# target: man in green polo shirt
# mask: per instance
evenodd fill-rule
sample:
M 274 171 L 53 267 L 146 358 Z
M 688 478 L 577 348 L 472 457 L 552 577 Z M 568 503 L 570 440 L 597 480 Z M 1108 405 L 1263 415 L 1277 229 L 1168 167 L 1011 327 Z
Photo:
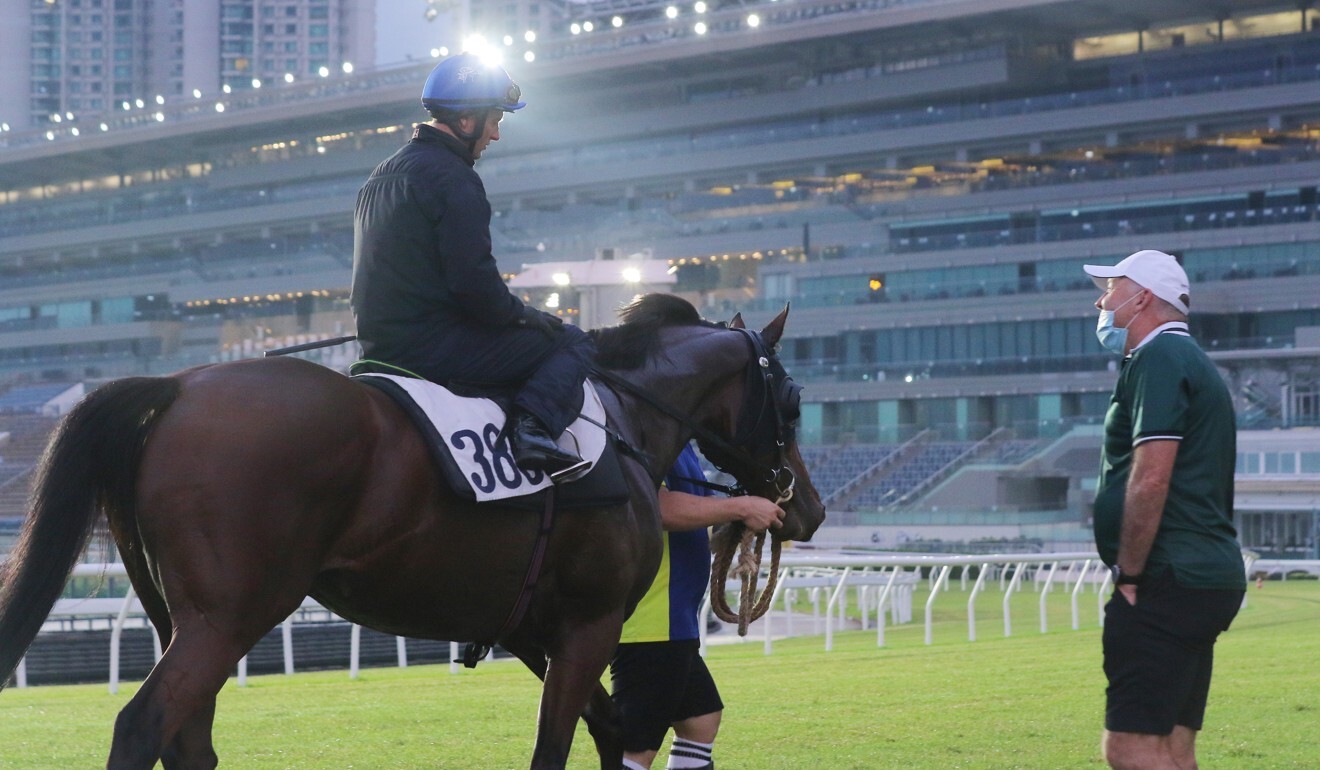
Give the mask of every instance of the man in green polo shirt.
M 1214 642 L 1235 617 L 1245 590 L 1245 571 L 1232 520 L 1236 430 L 1231 398 L 1217 370 L 1187 331 L 1190 294 L 1186 273 L 1172 255 L 1144 249 L 1111 266 L 1085 265 L 1084 270 L 1104 293 L 1094 304 L 1101 311 L 1096 334 L 1103 347 L 1124 358 L 1106 418 L 1102 462 L 1093 515 L 1095 540 L 1101 559 L 1114 570 L 1116 590 L 1106 606 L 1103 636 L 1104 669 L 1108 680 L 1103 752 L 1113 768 L 1195 768 L 1195 737 L 1201 728 L 1211 676 Z

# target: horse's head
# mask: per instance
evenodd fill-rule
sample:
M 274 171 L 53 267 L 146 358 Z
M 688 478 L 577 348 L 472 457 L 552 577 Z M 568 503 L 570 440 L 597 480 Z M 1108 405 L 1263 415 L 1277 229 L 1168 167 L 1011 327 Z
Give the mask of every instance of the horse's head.
M 739 313 L 727 326 L 742 335 L 748 353 L 742 385 L 727 390 L 733 409 L 726 412 L 725 425 L 733 428 L 726 440 L 716 441 L 698 434 L 698 443 L 704 455 L 719 468 L 732 475 L 750 493 L 778 502 L 786 513 L 783 527 L 773 534 L 779 539 L 808 540 L 825 519 L 825 509 L 797 448 L 796 429 L 800 413 L 800 386 L 789 377 L 778 357 L 778 344 L 782 337 L 788 313 L 787 306 L 760 332 L 747 330 Z
M 693 305 L 674 295 L 650 294 L 637 299 L 621 312 L 622 324 L 593 332 L 598 346 L 597 373 L 612 385 L 628 392 L 647 407 L 632 416 L 638 423 L 638 433 L 659 440 L 674 435 L 681 441 L 694 436 L 704 455 L 748 492 L 778 502 L 786 513 L 784 525 L 773 534 L 780 539 L 808 540 L 824 519 L 824 509 L 795 444 L 795 429 L 799 414 L 800 386 L 789 378 L 775 352 L 788 314 L 787 308 L 759 332 L 746 329 L 740 316 L 726 326 L 703 321 Z M 657 481 L 665 469 L 651 468 Z M 659 422 L 641 415 L 665 415 Z M 627 378 L 616 372 L 629 371 Z

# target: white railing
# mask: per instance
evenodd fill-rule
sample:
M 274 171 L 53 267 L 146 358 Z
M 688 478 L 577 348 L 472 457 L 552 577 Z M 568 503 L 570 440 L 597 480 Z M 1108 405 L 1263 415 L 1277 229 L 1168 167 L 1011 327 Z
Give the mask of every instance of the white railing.
M 845 624 L 850 589 L 865 631 L 874 612 L 877 647 L 885 645 L 886 617 L 895 625 L 912 622 L 914 599 L 923 580 L 928 586 L 924 609 L 925 644 L 933 644 L 933 608 L 938 595 L 949 592 L 955 569 L 960 590 L 968 595 L 966 607 L 969 642 L 976 640 L 976 601 L 995 583 L 1000 591 L 1004 636 L 1012 636 L 1011 601 L 1030 584 L 1038 595 L 1039 632 L 1048 632 L 1047 597 L 1060 584 L 1069 594 L 1072 630 L 1081 628 L 1080 599 L 1084 587 L 1096 593 L 1097 625 L 1102 624 L 1111 575 L 1093 552 L 990 555 L 854 554 L 830 552 L 793 552 L 781 557 L 779 578 L 766 617 L 759 621 L 766 655 L 771 654 L 774 639 L 801 633 L 800 625 L 809 623 L 811 635 L 824 635 L 824 650 L 832 651 L 835 630 Z M 124 599 L 60 599 L 51 613 L 47 626 L 67 624 L 72 617 L 82 618 L 91 628 L 111 628 L 109 692 L 118 692 L 120 636 L 129 621 L 151 628 L 131 588 Z M 1256 560 L 1254 554 L 1243 551 L 1247 573 L 1298 570 L 1320 573 L 1320 561 Z M 292 630 L 295 618 L 313 611 L 336 618 L 312 599 L 305 599 L 301 608 L 282 623 L 282 642 L 285 674 L 294 673 Z M 122 563 L 76 565 L 73 576 L 127 576 Z M 350 641 L 350 678 L 357 678 L 360 665 L 360 626 L 352 625 Z M 701 610 L 701 641 L 704 652 L 710 603 L 708 595 Z M 459 643 L 450 643 L 450 672 L 459 672 Z M 404 637 L 397 638 L 397 666 L 408 666 Z M 16 686 L 27 687 L 25 660 L 15 670 Z M 247 657 L 238 663 L 238 686 L 247 685 Z M 803 600 L 811 604 L 810 619 L 793 609 Z M 160 639 L 152 628 L 156 659 L 161 655 Z M 725 588 L 735 594 L 741 586 L 730 580 Z

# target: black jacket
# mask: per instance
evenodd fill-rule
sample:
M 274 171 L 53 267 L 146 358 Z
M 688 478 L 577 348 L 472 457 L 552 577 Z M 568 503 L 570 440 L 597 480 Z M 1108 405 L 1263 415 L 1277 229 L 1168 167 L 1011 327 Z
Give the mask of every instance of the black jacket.
M 358 195 L 354 215 L 355 245 L 351 300 L 364 357 L 403 365 L 419 351 L 458 348 L 464 326 L 513 327 L 525 313 L 524 304 L 504 284 L 491 251 L 490 225 L 491 209 L 466 144 L 427 124 L 419 124 L 409 142 L 374 170 Z

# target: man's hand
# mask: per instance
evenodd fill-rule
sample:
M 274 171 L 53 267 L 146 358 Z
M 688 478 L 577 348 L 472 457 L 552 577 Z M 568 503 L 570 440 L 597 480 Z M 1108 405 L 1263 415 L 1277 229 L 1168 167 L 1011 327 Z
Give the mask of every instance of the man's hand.
M 760 533 L 770 528 L 780 528 L 786 513 L 775 503 L 765 498 L 749 495 L 727 498 L 724 502 L 732 508 L 737 520 L 741 521 L 746 527 L 754 532 Z
M 1137 604 L 1137 585 L 1123 585 L 1116 588 L 1126 599 L 1129 604 L 1133 606 Z
M 522 317 L 517 322 L 519 327 L 540 331 L 553 338 L 562 328 L 564 322 L 559 317 L 539 310 L 530 306 L 525 306 Z

